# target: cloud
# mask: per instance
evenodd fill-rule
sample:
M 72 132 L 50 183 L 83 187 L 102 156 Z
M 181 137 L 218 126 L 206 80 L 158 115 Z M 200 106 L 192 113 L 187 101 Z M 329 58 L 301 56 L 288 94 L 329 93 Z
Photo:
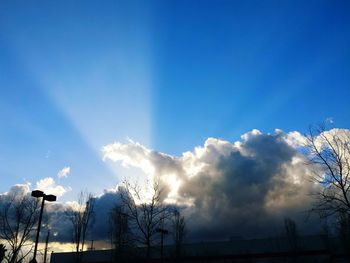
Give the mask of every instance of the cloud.
M 70 173 L 71 169 L 68 165 L 67 167 L 65 167 L 58 172 L 57 174 L 58 178 L 67 178 L 69 173 Z
M 56 197 L 60 197 L 66 193 L 66 192 L 71 190 L 71 188 L 69 187 L 64 187 L 60 185 L 57 185 L 53 178 L 51 177 L 46 177 L 36 182 L 36 188 L 48 194 L 52 194 L 58 196 Z
M 60 197 L 68 191 L 72 190 L 71 189 L 70 187 L 65 187 L 61 185 L 57 185 L 57 184 L 52 177 L 46 177 L 36 182 L 36 187 L 34 188 L 43 191 L 48 194 L 53 194 L 59 197 Z M 31 194 L 32 189 L 31 184 L 32 183 L 27 183 L 23 184 L 15 184 L 15 185 L 11 187 L 9 191 L 4 193 L 0 193 L 0 196 L 4 197 L 7 196 L 14 196 L 23 197 Z
M 315 146 L 320 150 L 318 151 L 323 150 L 331 145 L 334 147 L 340 147 L 335 144 L 338 142 L 348 142 L 350 139 L 350 130 L 344 129 L 334 128 L 329 130 L 323 131 L 317 136 L 316 137 L 315 142 Z
M 51 154 L 51 152 L 52 151 L 48 150 L 45 155 L 46 160 L 47 159 L 50 158 Z
M 29 183 L 25 183 L 27 184 L 16 184 L 10 188 L 11 189 L 7 192 L 0 194 L 0 197 L 4 198 L 10 196 L 15 196 L 22 197 L 28 195 L 30 192 L 30 188 L 31 184 Z
M 184 153 L 180 156 L 173 156 L 149 149 L 136 142 L 129 140 L 126 144 L 116 143 L 104 146 L 102 150 L 104 159 L 122 163 L 126 167 L 138 167 L 150 178 L 158 177 L 165 189 L 164 201 L 185 207 L 184 212 L 188 220 L 188 224 L 194 237 L 201 238 L 214 238 L 232 234 L 257 235 L 265 235 L 275 231 L 274 226 L 286 216 L 294 218 L 303 224 L 304 212 L 310 208 L 312 201 L 309 194 L 316 190 L 317 186 L 310 182 L 311 171 L 304 165 L 305 157 L 298 149 L 304 145 L 305 137 L 298 132 L 284 133 L 280 130 L 276 130 L 274 134 L 264 134 L 256 129 L 242 135 L 241 140 L 232 143 L 223 139 L 208 138 L 203 145 Z
M 331 124 L 335 123 L 334 122 L 334 118 L 333 117 L 329 117 L 325 119 L 325 122 Z
M 70 205 L 65 203 L 60 203 L 59 200 L 56 202 L 47 202 L 45 205 L 45 211 L 43 217 L 43 223 L 46 227 L 49 226 L 49 227 L 55 235 L 51 236 L 51 240 L 66 242 L 70 242 L 72 239 L 70 222 L 67 219 L 65 211 Z M 4 205 L 8 202 L 12 202 L 14 200 L 19 200 L 22 198 L 27 198 L 31 200 L 35 200 L 31 195 L 31 191 L 35 189 L 39 189 L 43 191 L 48 194 L 53 194 L 59 197 L 63 195 L 66 192 L 70 190 L 70 188 L 57 185 L 53 178 L 48 177 L 38 181 L 35 188 L 32 188 L 30 183 L 22 184 L 17 184 L 11 187 L 8 191 L 4 193 L 0 193 L 0 210 L 2 210 Z
M 109 232 L 109 222 L 108 220 L 110 211 L 115 205 L 120 203 L 120 199 L 118 191 L 114 190 L 114 191 L 107 190 L 100 196 L 95 197 L 94 214 L 92 219 L 93 223 L 93 227 L 89 231 L 87 238 L 93 237 L 94 240 L 108 240 Z M 48 224 L 51 230 L 56 235 L 52 237 L 52 241 L 61 242 L 71 242 L 72 238 L 73 228 L 72 223 L 67 216 L 66 211 L 76 206 L 77 202 L 73 201 L 63 203 L 48 203 L 46 210 L 46 217 L 48 221 Z
M 320 224 L 315 218 L 305 222 L 306 212 L 314 204 L 310 194 L 319 188 L 309 180 L 312 175 L 311 168 L 305 164 L 305 153 L 302 149 L 307 139 L 297 131 L 286 133 L 278 129 L 272 134 L 265 134 L 258 130 L 253 130 L 242 135 L 239 141 L 231 142 L 222 139 L 208 138 L 203 144 L 177 157 L 150 149 L 130 139 L 125 143 L 116 142 L 102 147 L 103 160 L 117 162 L 125 167 L 136 168 L 140 170 L 146 179 L 158 178 L 165 190 L 163 200 L 171 204 L 181 207 L 186 219 L 190 241 L 224 239 L 233 236 L 241 235 L 247 237 L 256 237 L 277 235 L 282 232 L 284 218 L 289 217 L 296 221 L 299 229 L 303 234 L 314 233 L 319 230 Z M 118 185 L 96 197 L 94 225 L 90 234 L 97 240 L 108 240 L 108 220 L 109 212 L 114 205 L 120 203 L 119 190 Z M 59 242 L 71 242 L 72 227 L 64 212 L 75 202 L 59 203 L 48 203 L 46 212 L 52 231 L 56 233 L 52 240 Z M 53 179 L 49 177 L 41 180 L 36 185 L 48 192 L 52 190 L 55 194 L 62 194 L 69 189 L 57 185 Z M 10 191 L 20 193 L 28 193 L 31 185 L 15 185 Z
M 72 240 L 72 224 L 67 215 L 67 211 L 76 205 L 77 201 L 70 201 L 63 203 L 58 201 L 56 202 L 45 202 L 45 211 L 43 217 L 43 231 L 48 228 L 50 229 L 52 234 L 50 240 L 54 242 L 70 243 Z M 108 240 L 109 229 L 108 220 L 109 212 L 116 204 L 120 203 L 119 193 L 117 188 L 105 190 L 102 195 L 95 198 L 95 206 L 94 225 L 89 234 L 93 236 L 95 240 Z M 10 201 L 14 198 L 19 198 L 26 197 L 32 200 L 31 191 L 37 188 L 44 191 L 46 193 L 60 196 L 70 189 L 56 184 L 53 178 L 48 177 L 36 182 L 36 188 L 31 189 L 31 183 L 23 184 L 17 184 L 13 186 L 6 193 L 0 193 L 0 211 L 3 205 L 8 201 Z

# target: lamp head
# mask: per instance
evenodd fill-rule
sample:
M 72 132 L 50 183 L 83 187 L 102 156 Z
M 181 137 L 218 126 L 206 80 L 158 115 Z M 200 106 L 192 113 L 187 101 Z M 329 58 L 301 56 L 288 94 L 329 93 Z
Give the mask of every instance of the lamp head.
M 31 196 L 36 197 L 36 198 L 43 197 L 44 196 L 44 192 L 39 190 L 35 190 L 31 192 Z
M 55 199 L 57 199 L 55 195 L 53 195 L 49 194 L 51 195 L 45 195 L 44 199 L 50 202 L 53 202 L 57 200 Z

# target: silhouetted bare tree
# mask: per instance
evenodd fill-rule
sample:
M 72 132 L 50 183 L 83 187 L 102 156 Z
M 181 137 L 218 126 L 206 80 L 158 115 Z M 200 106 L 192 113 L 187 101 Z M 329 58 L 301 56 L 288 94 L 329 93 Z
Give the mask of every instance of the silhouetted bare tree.
M 7 257 L 6 255 L 6 260 L 11 263 L 22 261 L 31 251 L 33 246 L 33 242 L 31 239 L 31 235 L 37 223 L 40 206 L 38 200 L 27 195 L 19 196 L 15 196 L 13 193 L 5 196 L 0 197 L 0 239 L 4 239 L 9 247 Z
M 298 235 L 297 226 L 294 220 L 293 220 L 289 218 L 285 218 L 284 220 L 284 224 L 287 240 L 289 244 L 291 250 L 295 252 L 298 248 Z
M 129 225 L 129 217 L 125 210 L 125 207 L 122 205 L 115 205 L 115 207 L 110 211 L 109 218 L 109 223 L 111 243 L 113 246 L 117 254 L 122 251 L 125 247 L 133 245 L 132 244 L 132 240 L 131 233 Z
M 1 244 L 0 245 L 0 263 L 2 262 L 5 257 L 5 254 L 7 250 L 6 249 L 5 245 Z
M 327 131 L 324 124 L 319 126 L 310 128 L 307 137 L 307 145 L 309 161 L 315 167 L 314 172 L 313 180 L 321 186 L 319 191 L 316 196 L 318 201 L 312 210 L 318 213 L 323 217 L 336 214 L 350 214 L 350 161 L 350 132 L 342 129 L 334 129 Z
M 337 225 L 337 229 L 338 235 L 342 244 L 344 252 L 345 252 L 348 259 L 350 262 L 350 215 L 346 213 L 342 214 L 340 214 L 337 219 L 338 219 Z
M 146 256 L 150 258 L 151 249 L 157 236 L 156 229 L 164 226 L 165 220 L 169 219 L 170 212 L 170 208 L 162 202 L 162 194 L 163 190 L 158 181 L 154 181 L 152 185 L 148 185 L 142 188 L 140 185 L 131 183 L 125 180 L 123 184 L 124 189 L 121 193 L 121 199 L 126 209 L 126 211 L 129 217 L 130 225 L 133 231 L 135 237 L 135 241 L 140 244 L 146 246 Z
M 172 219 L 172 234 L 175 247 L 175 254 L 176 258 L 181 256 L 185 237 L 187 233 L 185 220 L 184 215 L 183 217 L 178 209 L 174 209 Z
M 84 250 L 84 246 L 87 234 L 92 225 L 94 213 L 94 208 L 95 200 L 92 194 L 87 192 L 81 191 L 79 195 L 78 200 L 75 207 L 73 207 L 67 210 L 66 213 L 73 227 L 73 240 L 75 244 L 78 257 L 78 261 L 80 261 L 79 252 Z

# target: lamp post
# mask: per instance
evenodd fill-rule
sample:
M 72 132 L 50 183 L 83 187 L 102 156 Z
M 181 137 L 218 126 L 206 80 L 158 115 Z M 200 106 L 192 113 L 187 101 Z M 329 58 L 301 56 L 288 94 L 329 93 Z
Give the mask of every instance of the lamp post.
M 33 192 L 32 190 L 31 196 L 38 198 L 42 197 L 42 201 L 40 213 L 39 218 L 38 227 L 36 237 L 34 252 L 33 259 L 29 262 L 32 263 L 37 263 L 36 258 L 37 249 L 41 224 L 43 212 L 45 200 L 51 202 L 57 201 L 56 200 L 56 196 L 52 195 L 47 195 L 42 191 L 38 190 L 34 190 Z
M 48 244 L 50 235 L 50 231 L 49 229 L 46 237 L 45 247 L 44 256 L 44 261 L 42 262 L 46 263 L 47 256 Z

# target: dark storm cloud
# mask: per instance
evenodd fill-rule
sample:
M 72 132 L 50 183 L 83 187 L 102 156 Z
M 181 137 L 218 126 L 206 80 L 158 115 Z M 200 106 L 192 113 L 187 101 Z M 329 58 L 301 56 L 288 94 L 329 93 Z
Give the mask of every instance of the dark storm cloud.
M 282 134 L 268 135 L 260 134 L 251 137 L 237 148 L 233 148 L 229 154 L 220 156 L 217 161 L 203 170 L 197 175 L 187 180 L 180 189 L 179 194 L 184 197 L 192 199 L 194 206 L 185 210 L 188 217 L 188 223 L 193 233 L 193 237 L 199 238 L 229 238 L 229 235 L 255 236 L 273 234 L 277 225 L 282 225 L 284 216 L 302 219 L 302 212 L 307 210 L 309 202 L 294 206 L 285 214 L 281 214 L 276 210 L 289 208 L 289 202 L 283 207 L 268 208 L 268 203 L 287 195 L 292 199 L 305 194 L 289 180 L 290 175 L 287 167 L 293 167 L 292 161 L 298 154 L 296 150 L 286 143 Z M 271 193 L 277 189 L 283 190 L 272 196 Z M 212 152 L 209 147 L 207 152 L 209 156 Z M 308 184 L 307 180 L 303 180 L 303 184 Z M 303 198 L 307 198 L 307 194 Z
M 101 196 L 97 198 L 96 197 L 95 210 L 95 221 L 90 235 L 97 239 L 108 239 L 109 227 L 109 218 L 110 212 L 116 205 L 121 203 L 120 201 L 120 197 L 118 192 L 106 192 Z
M 108 240 L 109 222 L 108 220 L 111 209 L 116 205 L 120 203 L 119 193 L 115 191 L 105 191 L 105 193 L 100 196 L 95 198 L 94 213 L 90 230 L 89 230 L 87 238 L 88 240 L 92 239 L 97 240 Z M 67 211 L 74 208 L 75 203 L 67 203 L 63 204 L 53 204 L 49 206 L 46 212 L 46 216 L 48 220 L 51 231 L 55 234 L 52 238 L 53 241 L 64 242 L 72 242 L 73 238 L 73 228 L 72 224 L 67 215 Z

